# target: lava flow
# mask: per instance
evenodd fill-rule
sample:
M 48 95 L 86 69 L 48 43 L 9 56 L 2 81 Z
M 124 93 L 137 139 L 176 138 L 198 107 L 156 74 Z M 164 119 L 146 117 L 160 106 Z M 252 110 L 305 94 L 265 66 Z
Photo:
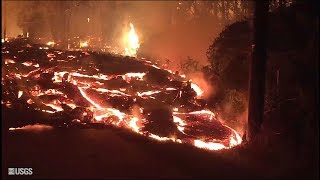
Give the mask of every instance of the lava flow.
M 20 127 L 35 124 L 44 124 L 56 127 L 105 127 L 110 125 L 129 129 L 135 132 L 160 141 L 173 141 L 179 143 L 185 143 L 211 150 L 230 148 L 241 143 L 241 138 L 238 133 L 218 120 L 214 113 L 207 109 L 205 101 L 201 99 L 203 90 L 183 76 L 175 74 L 148 61 L 130 57 L 122 57 L 104 54 L 55 50 L 48 46 L 32 45 L 26 40 L 19 39 L 3 43 L 2 52 L 2 109 L 9 114 L 21 114 L 10 119 L 10 130 L 22 129 Z

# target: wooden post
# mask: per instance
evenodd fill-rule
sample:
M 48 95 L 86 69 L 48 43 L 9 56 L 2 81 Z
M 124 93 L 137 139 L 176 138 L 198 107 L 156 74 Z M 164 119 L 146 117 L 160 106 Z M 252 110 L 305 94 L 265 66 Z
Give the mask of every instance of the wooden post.
M 265 81 L 266 62 L 267 38 L 267 17 L 268 11 L 269 1 L 256 0 L 255 3 L 254 19 L 253 20 L 254 26 L 254 30 L 253 49 L 252 56 L 250 64 L 249 85 L 249 102 L 248 123 L 248 127 L 247 140 L 250 141 L 254 140 L 256 136 L 260 131 L 261 125 L 263 120 L 264 110 L 264 103 Z

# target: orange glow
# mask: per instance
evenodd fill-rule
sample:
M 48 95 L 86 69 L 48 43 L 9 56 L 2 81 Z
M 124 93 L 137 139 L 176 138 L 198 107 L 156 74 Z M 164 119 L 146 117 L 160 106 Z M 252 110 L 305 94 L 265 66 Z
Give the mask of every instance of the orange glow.
M 221 124 L 221 127 L 225 129 L 228 136 L 223 140 L 217 140 L 206 134 L 210 129 L 210 123 L 204 131 L 204 137 L 198 137 L 194 133 L 197 128 L 202 128 L 196 124 L 203 121 L 214 124 L 213 121 L 218 121 L 215 115 L 212 111 L 205 109 L 191 112 L 188 108 L 171 103 L 168 107 L 172 108 L 173 125 L 179 132 L 174 135 L 161 136 L 152 133 L 144 127 L 148 121 L 146 117 L 149 110 L 144 103 L 150 100 L 167 95 L 173 96 L 172 100 L 183 86 L 181 85 L 175 86 L 170 83 L 159 86 L 154 83 L 149 83 L 146 77 L 148 70 L 140 72 L 124 72 L 120 74 L 105 74 L 94 66 L 87 70 L 85 66 L 79 66 L 72 70 L 56 66 L 52 68 L 41 67 L 33 61 L 27 61 L 20 64 L 18 60 L 20 66 L 30 71 L 22 74 L 16 73 L 9 74 L 5 77 L 18 79 L 29 78 L 37 80 L 41 77 L 41 73 L 54 73 L 50 83 L 56 83 L 49 89 L 45 88 L 41 85 L 37 85 L 18 91 L 17 98 L 26 97 L 26 103 L 33 104 L 31 107 L 37 106 L 36 110 L 52 114 L 69 109 L 64 108 L 64 104 L 74 109 L 78 107 L 84 108 L 84 112 L 80 111 L 80 115 L 89 117 L 90 123 L 98 123 L 117 126 L 125 128 L 142 135 L 161 141 L 170 141 L 178 143 L 187 143 L 197 147 L 212 150 L 228 149 L 237 145 L 241 144 L 242 140 L 240 136 L 236 131 L 225 125 Z M 131 29 L 127 38 L 133 43 L 128 43 L 128 47 L 137 48 L 129 53 L 135 54 L 139 46 L 139 40 L 132 24 Z M 147 68 L 155 68 L 169 74 L 165 77 L 172 77 L 167 80 L 175 80 L 176 76 L 173 71 L 161 68 L 156 65 L 146 62 Z M 129 86 L 109 86 L 107 81 L 118 79 Z M 192 83 L 191 88 L 195 90 L 198 98 L 202 96 L 204 92 L 197 84 Z M 71 53 L 65 56 L 64 62 L 79 60 L 79 56 Z M 54 58 L 58 54 L 64 53 L 60 51 L 48 51 L 46 59 L 50 62 L 49 58 Z M 72 100 L 70 94 L 74 89 L 80 97 L 80 101 L 76 98 Z M 16 61 L 9 59 L 5 59 L 5 64 L 12 64 Z M 73 84 L 75 88 L 68 91 L 66 84 Z M 114 106 L 113 99 L 116 99 L 122 107 Z M 52 96 L 57 98 L 48 102 L 47 96 Z M 89 106 L 81 107 L 83 99 Z M 186 82 L 186 79 L 181 80 L 178 76 L 179 83 Z M 88 123 L 87 121 L 75 120 L 75 122 Z M 5 103 L 7 107 L 13 107 L 11 103 Z M 10 130 L 17 130 L 22 128 L 10 128 Z M 139 104 L 139 108 L 133 109 L 137 104 Z M 163 99 L 163 103 L 170 99 Z M 127 102 L 132 103 L 127 106 Z M 47 110 L 49 106 L 51 110 Z M 87 110 L 91 110 L 90 114 Z M 211 139 L 210 141 L 203 139 Z M 201 118 L 197 119 L 198 115 Z M 30 67 L 37 67 L 37 69 Z M 141 88 L 138 86 L 142 84 Z M 52 88 L 59 87 L 55 89 Z
M 87 95 L 82 89 L 83 88 L 78 87 L 79 90 L 83 97 L 85 98 L 93 105 L 97 108 L 100 109 L 102 109 L 102 107 L 94 102 L 94 101 L 90 99 Z
M 80 48 L 88 47 L 89 46 L 89 42 L 87 41 L 81 41 L 80 44 Z
M 161 137 L 157 135 L 150 133 L 149 137 L 150 137 L 157 140 L 162 141 L 171 141 L 179 143 L 181 143 L 183 142 L 179 139 L 178 139 L 171 137 L 172 138 L 166 137 Z
M 131 56 L 135 57 L 140 46 L 138 35 L 136 33 L 134 27 L 132 23 L 130 23 L 130 29 L 129 33 L 125 36 L 125 55 L 130 56 Z
M 56 44 L 54 43 L 56 42 L 51 41 L 47 42 L 48 47 L 49 46 L 52 46 Z
M 198 97 L 201 97 L 203 95 L 204 91 L 197 85 L 193 83 L 191 83 L 191 87 L 196 93 Z
M 173 116 L 173 121 L 178 124 L 177 125 L 178 130 L 182 132 L 183 134 L 184 132 L 184 127 L 183 126 L 187 125 L 182 119 L 176 116 Z
M 211 150 L 219 150 L 227 148 L 227 147 L 222 144 L 218 143 L 209 142 L 207 143 L 203 141 L 199 140 L 194 140 L 194 145 L 197 147 L 206 149 Z
M 19 98 L 23 95 L 23 91 L 19 91 L 18 94 L 18 98 Z
M 19 130 L 33 131 L 37 131 L 50 130 L 54 128 L 51 126 L 36 124 L 34 125 L 29 125 L 21 127 L 13 128 L 9 128 L 10 131 Z
M 139 128 L 140 129 L 137 124 L 137 122 L 140 120 L 136 117 L 131 118 L 131 121 L 129 123 L 129 127 L 131 127 L 135 132 L 139 132 Z
M 14 64 L 16 62 L 14 60 L 10 59 L 6 59 L 4 60 L 5 64 Z

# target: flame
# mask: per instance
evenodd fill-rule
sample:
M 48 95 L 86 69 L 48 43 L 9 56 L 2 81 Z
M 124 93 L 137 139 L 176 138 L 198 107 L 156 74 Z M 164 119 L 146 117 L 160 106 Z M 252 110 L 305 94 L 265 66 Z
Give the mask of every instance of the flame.
M 126 41 L 125 44 L 125 55 L 130 56 L 131 56 L 135 57 L 140 46 L 139 41 L 138 35 L 136 33 L 134 27 L 132 23 L 130 23 L 130 30 L 125 40 Z
M 88 47 L 89 46 L 89 42 L 87 41 L 80 41 L 80 48 Z
M 52 46 L 56 44 L 54 43 L 56 42 L 50 41 L 46 43 L 48 46 Z

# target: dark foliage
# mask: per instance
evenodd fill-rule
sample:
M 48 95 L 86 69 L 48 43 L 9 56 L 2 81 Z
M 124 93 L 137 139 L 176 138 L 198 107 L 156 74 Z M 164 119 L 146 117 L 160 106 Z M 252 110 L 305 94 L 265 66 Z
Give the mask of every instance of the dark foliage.
M 316 102 L 317 84 L 317 74 L 319 71 L 317 64 L 318 40 L 318 16 L 311 4 L 305 2 L 294 4 L 289 7 L 274 11 L 269 13 L 267 64 L 265 104 L 265 112 L 264 129 L 272 129 L 270 133 L 274 136 L 275 132 L 279 136 L 289 138 L 291 143 L 295 144 L 295 147 L 304 147 L 308 144 L 313 146 L 317 137 L 318 129 L 316 116 L 317 110 Z M 249 61 L 251 50 L 251 36 L 253 33 L 249 21 L 241 21 L 228 26 L 213 43 L 209 48 L 207 54 L 209 60 L 211 64 L 210 71 L 217 76 L 215 81 L 219 81 L 224 92 L 221 94 L 226 94 L 231 89 L 245 93 L 247 94 Z M 220 101 L 221 105 L 224 101 Z

